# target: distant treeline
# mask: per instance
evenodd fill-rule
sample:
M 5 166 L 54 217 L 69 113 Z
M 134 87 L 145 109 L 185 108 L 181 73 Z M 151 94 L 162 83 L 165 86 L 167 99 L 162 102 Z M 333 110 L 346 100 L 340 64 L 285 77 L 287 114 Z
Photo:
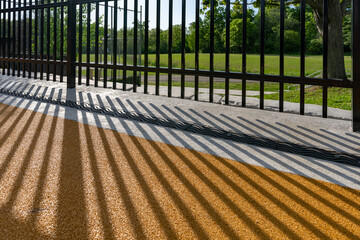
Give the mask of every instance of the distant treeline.
M 300 8 L 296 7 L 286 8 L 285 29 L 284 35 L 285 41 L 285 52 L 288 54 L 295 54 L 300 52 Z M 265 12 L 265 50 L 266 54 L 275 54 L 279 53 L 280 37 L 280 13 L 278 8 L 267 8 Z M 260 19 L 261 21 L 260 11 L 256 12 L 252 9 L 248 10 L 247 29 L 247 53 L 260 53 Z M 306 13 L 306 52 L 309 54 L 322 54 L 322 38 L 317 29 L 312 10 L 308 7 Z M 215 24 L 214 47 L 215 53 L 224 53 L 226 37 L 225 30 L 226 25 L 225 18 L 225 8 L 221 6 L 217 6 L 215 14 Z M 242 45 L 243 23 L 242 14 L 237 14 L 231 16 L 230 31 L 230 49 L 231 53 L 242 53 Z M 210 18 L 209 14 L 203 14 L 200 20 L 200 52 L 207 53 L 210 51 Z M 345 52 L 351 52 L 351 16 L 347 15 L 344 20 L 343 28 L 344 46 Z M 195 52 L 195 21 L 186 30 L 186 52 L 191 53 Z M 181 25 L 173 25 L 173 44 L 172 49 L 173 53 L 180 53 L 182 44 L 181 33 Z M 160 54 L 168 53 L 168 48 L 169 30 L 161 30 L 160 37 Z M 156 29 L 149 30 L 149 53 L 152 54 L 156 53 Z M 128 52 L 132 50 L 132 46 L 133 29 L 129 27 L 128 32 L 129 43 L 128 46 Z M 118 37 L 122 38 L 123 30 L 118 31 Z M 120 52 L 122 50 L 122 44 L 118 43 Z M 144 45 L 142 44 L 142 52 L 144 52 Z M 111 43 L 109 46 L 111 50 Z
M 296 54 L 300 52 L 300 7 L 287 7 L 285 21 L 285 52 L 288 54 Z M 279 8 L 265 8 L 265 50 L 266 54 L 275 54 L 279 53 L 280 37 L 280 13 Z M 320 35 L 315 22 L 312 9 L 307 5 L 306 14 L 306 54 L 322 54 L 322 38 Z M 260 12 L 249 8 L 247 23 L 247 53 L 260 53 Z M 232 11 L 231 15 L 230 30 L 230 49 L 231 53 L 242 53 L 242 36 L 243 24 L 242 11 Z M 225 6 L 219 5 L 215 8 L 215 22 L 214 47 L 215 53 L 224 53 L 226 36 L 225 30 L 226 26 L 225 15 Z M 199 20 L 200 26 L 200 53 L 208 53 L 210 50 L 210 16 L 209 11 L 203 12 Z M 351 16 L 347 15 L 344 20 L 343 27 L 344 48 L 347 53 L 351 52 Z M 195 52 L 195 21 L 186 28 L 186 39 L 185 46 L 187 54 Z M 181 25 L 175 25 L 172 27 L 173 33 L 173 44 L 172 49 L 173 53 L 180 53 L 182 48 L 181 29 Z M 87 10 L 84 3 L 82 21 L 82 49 L 85 54 L 87 47 Z M 160 54 L 168 53 L 169 45 L 169 30 L 162 29 L 160 33 Z M 149 53 L 152 54 L 156 53 L 156 28 L 149 30 Z M 99 23 L 99 50 L 103 53 L 104 31 L 104 16 L 101 16 Z M 95 31 L 96 25 L 93 21 L 90 25 L 90 52 L 92 55 L 95 51 Z M 139 27 L 138 31 L 139 41 L 142 43 L 140 48 L 144 54 L 144 23 L 138 23 Z M 128 54 L 132 53 L 134 28 L 128 28 Z M 119 52 L 123 52 L 123 28 L 117 31 L 117 43 Z M 108 52 L 112 53 L 114 31 L 109 26 L 108 31 Z M 50 15 L 51 20 L 50 45 L 52 52 L 53 38 L 53 11 Z M 60 40 L 60 16 L 57 15 L 57 33 L 58 43 Z M 64 35 L 66 39 L 66 29 L 67 15 L 65 11 L 64 26 Z M 77 35 L 80 31 L 79 24 L 80 17 L 78 14 L 77 19 Z M 57 44 L 58 51 L 60 51 L 59 44 Z M 44 45 L 47 45 L 45 37 Z M 66 51 L 66 43 L 63 50 Z M 44 34 L 47 35 L 46 28 Z M 94 11 L 93 5 L 91 11 Z

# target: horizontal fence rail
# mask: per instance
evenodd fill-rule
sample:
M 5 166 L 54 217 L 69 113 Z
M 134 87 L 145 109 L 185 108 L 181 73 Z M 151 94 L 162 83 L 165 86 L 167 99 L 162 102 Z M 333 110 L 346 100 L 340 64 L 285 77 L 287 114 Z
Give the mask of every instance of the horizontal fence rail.
M 230 92 L 230 84 L 232 80 L 240 80 L 242 85 L 241 106 L 246 107 L 247 82 L 254 81 L 260 83 L 259 100 L 259 109 L 265 109 L 265 83 L 274 82 L 279 83 L 279 111 L 284 112 L 284 83 L 298 84 L 300 93 L 299 113 L 303 116 L 306 112 L 305 103 L 305 88 L 309 85 L 320 86 L 322 90 L 322 115 L 325 119 L 328 115 L 328 91 L 330 87 L 353 88 L 353 131 L 360 131 L 360 51 L 359 47 L 360 37 L 360 3 L 356 0 L 352 0 L 352 80 L 342 80 L 329 78 L 329 0 L 323 0 L 322 19 L 323 64 L 321 78 L 309 77 L 305 75 L 306 61 L 306 0 L 301 0 L 299 5 L 300 11 L 300 76 L 286 76 L 285 71 L 285 22 L 287 0 L 279 0 L 277 4 L 279 13 L 279 75 L 266 75 L 265 48 L 267 0 L 257 1 L 260 15 L 259 26 L 260 45 L 259 74 L 248 72 L 248 5 L 254 1 L 242 0 L 242 22 L 240 26 L 242 33 L 242 62 L 239 71 L 230 71 L 231 37 L 231 12 L 233 3 L 229 0 L 224 1 L 225 18 L 224 27 L 225 71 L 218 71 L 215 67 L 215 26 L 217 1 L 209 0 L 209 26 L 207 30 L 210 37 L 209 48 L 209 69 L 200 69 L 200 51 L 202 0 L 69 0 L 0 0 L 0 72 L 4 75 L 20 76 L 50 81 L 66 81 L 69 89 L 82 84 L 98 87 L 137 91 L 139 86 L 143 85 L 143 93 L 149 93 L 149 76 L 154 74 L 155 94 L 159 96 L 161 84 L 160 77 L 167 76 L 167 97 L 173 97 L 174 74 L 180 76 L 180 97 L 185 99 L 187 75 L 194 78 L 194 100 L 200 100 L 200 77 L 208 78 L 209 88 L 208 102 L 214 102 L 214 78 L 224 79 L 224 104 L 231 105 Z M 194 69 L 187 69 L 186 64 L 187 18 L 188 4 L 194 4 Z M 174 38 L 174 11 L 174 1 L 180 3 L 181 9 L 178 13 L 180 20 L 180 36 L 175 36 L 181 38 L 180 68 L 173 68 Z M 167 18 L 168 28 L 167 66 L 161 65 L 161 25 Z M 154 54 L 155 62 L 153 66 L 149 64 L 150 30 L 150 15 L 155 15 L 155 31 Z M 167 16 L 161 16 L 162 4 L 167 1 Z M 154 13 L 150 11 L 150 4 L 156 5 Z

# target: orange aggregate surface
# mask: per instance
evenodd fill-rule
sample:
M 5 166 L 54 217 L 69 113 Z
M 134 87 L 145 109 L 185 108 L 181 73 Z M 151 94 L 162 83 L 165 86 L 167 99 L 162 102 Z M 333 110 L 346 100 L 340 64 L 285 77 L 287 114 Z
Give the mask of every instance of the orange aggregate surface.
M 192 238 L 205 239 L 283 239 L 287 238 L 296 239 L 360 239 L 360 192 L 333 184 L 241 163 L 186 149 L 127 135 L 77 122 L 0 104 L 0 239 L 188 239 Z

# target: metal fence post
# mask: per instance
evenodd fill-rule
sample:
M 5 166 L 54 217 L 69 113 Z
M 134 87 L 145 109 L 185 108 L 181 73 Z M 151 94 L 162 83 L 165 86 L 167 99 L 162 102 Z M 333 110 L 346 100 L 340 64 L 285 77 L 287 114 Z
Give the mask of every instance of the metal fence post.
M 67 38 L 67 87 L 70 88 L 75 88 L 75 76 L 76 70 L 75 71 L 76 50 L 76 6 L 77 0 L 68 0 L 68 17 Z
M 353 121 L 353 131 L 355 132 L 360 131 L 360 43 L 360 0 L 353 0 L 352 5 L 352 69 L 353 91 L 352 103 Z

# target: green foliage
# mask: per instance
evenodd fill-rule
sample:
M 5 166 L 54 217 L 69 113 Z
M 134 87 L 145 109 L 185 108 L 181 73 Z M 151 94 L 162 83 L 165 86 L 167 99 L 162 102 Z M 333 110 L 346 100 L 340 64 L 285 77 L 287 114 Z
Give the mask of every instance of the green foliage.
M 242 53 L 243 41 L 243 20 L 241 19 L 234 19 L 230 24 L 230 52 L 235 53 Z M 249 19 L 248 18 L 247 26 L 248 32 L 253 33 L 254 31 L 255 26 L 253 22 L 249 21 Z M 251 44 L 250 39 L 249 37 L 247 40 L 247 46 L 252 46 L 252 42 Z M 226 32 L 224 29 L 223 36 L 224 43 L 225 45 L 225 40 Z
M 279 23 L 280 19 L 279 0 L 267 0 L 265 12 L 265 52 L 268 54 L 279 54 L 280 25 Z M 300 53 L 300 7 L 297 1 L 291 0 L 285 0 L 286 7 L 285 22 L 285 49 L 286 53 Z M 231 52 L 236 53 L 241 53 L 242 45 L 242 0 L 232 1 L 230 32 L 230 38 Z M 306 4 L 305 23 L 305 27 L 306 31 L 305 35 L 306 47 L 308 53 L 313 54 L 322 54 L 321 48 L 319 48 L 319 39 L 321 38 L 315 21 L 313 7 Z M 255 13 L 251 7 L 248 11 L 248 44 L 247 49 L 248 53 L 259 53 L 260 47 L 260 10 Z M 225 23 L 218 18 L 225 19 L 224 9 L 225 7 L 225 0 L 214 0 L 216 20 L 215 27 L 215 47 L 220 53 L 225 43 L 225 31 L 223 30 L 221 39 L 222 43 L 221 48 L 219 43 L 220 39 L 218 36 L 217 28 L 221 28 L 225 29 Z M 346 52 L 350 52 L 351 48 L 351 18 L 347 15 L 344 20 L 344 47 Z M 200 26 L 200 31 L 204 28 L 209 29 L 210 0 L 202 0 L 203 6 L 202 11 L 204 14 L 204 24 Z M 260 7 L 260 0 L 248 1 L 256 8 Z M 194 34 L 195 28 L 189 28 L 189 33 L 194 40 Z M 204 45 L 200 47 L 202 52 L 208 52 L 208 48 Z M 200 42 L 209 40 L 206 35 L 206 38 L 200 40 Z
M 296 31 L 292 30 L 285 30 L 284 33 L 284 42 L 285 52 L 290 53 L 297 53 L 299 50 L 301 45 L 300 38 L 300 33 Z
M 268 0 L 265 12 L 265 54 L 279 54 L 280 26 L 280 13 L 278 4 L 279 0 Z M 300 52 L 300 8 L 296 4 L 291 6 L 286 5 L 285 26 L 285 53 L 295 54 Z M 233 53 L 242 53 L 243 17 L 242 0 L 232 0 L 230 20 L 230 51 Z M 226 32 L 225 11 L 225 0 L 215 0 L 214 45 L 215 53 L 223 53 L 225 49 Z M 248 9 L 247 30 L 247 51 L 249 54 L 254 53 L 259 53 L 260 47 L 260 12 L 250 8 Z M 312 54 L 322 54 L 321 39 L 314 18 L 313 10 L 307 4 L 306 13 L 306 45 L 307 53 Z M 202 15 L 199 21 L 199 44 L 201 53 L 208 53 L 210 49 L 210 0 L 202 0 L 203 6 L 201 10 Z M 87 11 L 95 12 L 95 5 L 91 4 L 89 9 L 87 9 L 87 4 L 83 4 L 82 17 L 77 10 L 77 32 L 82 31 L 82 42 L 83 52 L 86 52 L 87 38 L 87 24 L 90 19 L 87 18 Z M 188 53 L 195 52 L 195 22 L 192 22 L 186 30 L 185 49 Z M 344 47 L 346 52 L 351 52 L 351 20 L 350 16 L 345 16 L 343 26 Z M 174 25 L 172 29 L 173 31 L 173 53 L 180 53 L 182 48 L 181 25 Z M 160 32 L 160 53 L 164 54 L 168 52 L 169 30 L 162 30 Z M 156 52 L 156 29 L 149 30 L 149 53 L 152 54 Z M 95 22 L 90 22 L 90 54 L 94 53 L 95 47 Z M 99 31 L 100 52 L 104 37 L 103 16 L 100 16 Z M 128 27 L 128 53 L 132 52 L 133 45 L 132 41 L 134 29 Z M 60 42 L 60 25 L 61 21 L 59 8 L 56 16 L 57 42 Z M 64 12 L 64 41 L 66 41 L 67 27 L 67 11 L 65 7 Z M 51 29 L 53 29 L 55 16 L 52 7 L 50 10 L 50 16 Z M 144 26 L 139 23 L 139 36 L 144 36 Z M 114 33 L 109 24 L 108 37 L 113 38 Z M 122 40 L 118 40 L 118 47 L 119 51 L 123 51 L 123 47 Z M 119 29 L 117 33 L 118 38 L 122 38 L 123 34 L 123 29 Z M 109 39 L 108 52 L 112 51 L 112 39 Z M 257 8 L 259 1 L 249 1 Z M 53 53 L 53 40 L 49 44 Z M 82 29 L 79 29 L 80 18 L 82 21 Z M 57 44 L 57 52 L 60 52 L 60 44 Z M 54 31 L 51 31 L 51 40 L 54 36 Z M 45 11 L 45 22 L 47 17 L 47 11 Z M 44 41 L 44 46 L 46 50 L 46 41 Z M 144 50 L 144 45 L 142 45 L 142 53 Z M 292 1 L 284 1 L 288 4 Z M 64 51 L 66 54 L 66 43 Z
M 345 16 L 343 24 L 343 32 L 344 48 L 345 52 L 350 53 L 351 51 L 352 34 L 351 29 L 351 15 L 346 15 L 348 16 Z
M 308 48 L 308 51 L 310 54 L 319 55 L 323 53 L 323 43 L 321 38 L 315 38 L 317 39 L 312 39 Z

